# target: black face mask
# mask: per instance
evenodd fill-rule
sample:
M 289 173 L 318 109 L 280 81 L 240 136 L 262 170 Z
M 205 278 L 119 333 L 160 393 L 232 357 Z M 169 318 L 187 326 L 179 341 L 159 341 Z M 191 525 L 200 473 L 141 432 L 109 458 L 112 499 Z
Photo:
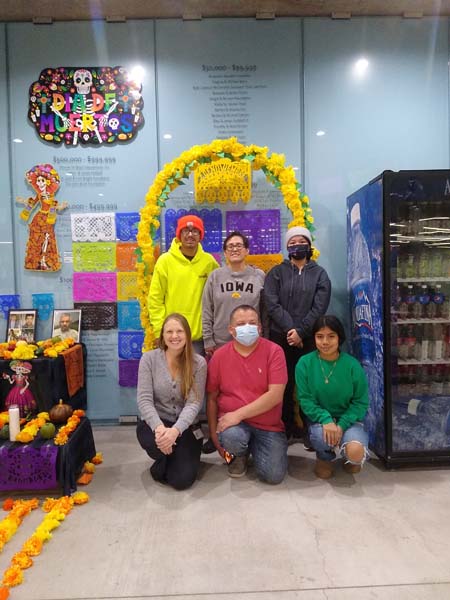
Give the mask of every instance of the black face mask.
M 308 244 L 297 244 L 299 245 L 294 245 L 287 248 L 288 252 L 288 255 L 290 259 L 292 258 L 296 260 L 301 260 L 310 257 L 310 248 Z

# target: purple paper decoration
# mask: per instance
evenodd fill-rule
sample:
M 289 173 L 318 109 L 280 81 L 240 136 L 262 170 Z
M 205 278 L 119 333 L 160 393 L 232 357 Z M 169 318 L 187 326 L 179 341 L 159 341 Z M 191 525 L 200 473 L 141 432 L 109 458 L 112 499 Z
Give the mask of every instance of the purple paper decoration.
M 280 213 L 279 209 L 272 209 L 268 210 L 258 210 L 228 211 L 226 215 L 226 221 L 227 235 L 233 231 L 237 230 L 245 234 L 249 240 L 251 254 L 275 254 L 281 252 L 281 236 Z
M 36 449 L 29 444 L 25 446 L 6 442 L 0 448 L 0 490 L 4 491 L 9 490 L 24 490 L 49 489 L 57 487 L 58 483 L 56 472 L 56 464 L 58 453 L 58 447 L 50 443 L 44 445 Z
M 176 234 L 176 226 L 179 218 L 187 214 L 194 214 L 200 217 L 204 221 L 205 234 L 204 238 L 201 242 L 203 249 L 208 252 L 220 252 L 222 248 L 222 212 L 218 209 L 188 209 L 190 210 L 183 209 L 175 210 L 171 209 L 167 209 L 164 214 L 165 224 L 165 237 L 166 251 L 170 248 L 171 243 Z
M 0 295 L 0 310 L 3 315 L 5 319 L 7 319 L 9 310 L 14 309 L 20 309 L 20 295 Z
M 116 234 L 118 239 L 122 241 L 135 241 L 136 239 L 138 226 L 140 218 L 140 214 L 137 212 L 130 212 L 128 213 L 116 213 L 115 219 L 116 221 Z
M 116 273 L 105 273 L 73 273 L 73 296 L 74 302 L 113 302 L 117 301 L 117 277 Z
M 119 385 L 123 387 L 137 387 L 139 360 L 119 360 Z

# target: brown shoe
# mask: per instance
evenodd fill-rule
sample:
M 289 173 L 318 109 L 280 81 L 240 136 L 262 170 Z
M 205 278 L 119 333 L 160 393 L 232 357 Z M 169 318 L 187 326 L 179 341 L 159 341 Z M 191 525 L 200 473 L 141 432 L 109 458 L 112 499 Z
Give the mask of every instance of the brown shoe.
M 361 465 L 353 464 L 349 462 L 345 463 L 344 461 L 343 466 L 343 470 L 350 474 L 356 474 L 360 472 L 361 470 Z
M 328 479 L 332 477 L 333 473 L 333 466 L 331 461 L 325 461 L 320 459 L 316 459 L 316 462 L 314 470 L 315 475 L 319 478 L 324 479 Z
M 248 456 L 244 455 L 245 456 L 239 456 L 235 457 L 233 461 L 228 465 L 228 475 L 233 478 L 238 478 L 242 477 L 246 474 L 247 470 Z

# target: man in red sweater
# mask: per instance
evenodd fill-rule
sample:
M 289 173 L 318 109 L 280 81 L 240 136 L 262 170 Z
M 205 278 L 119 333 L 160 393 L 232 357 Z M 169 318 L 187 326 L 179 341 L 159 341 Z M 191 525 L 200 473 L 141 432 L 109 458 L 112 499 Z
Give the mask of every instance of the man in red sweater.
M 246 473 L 248 456 L 252 453 L 256 474 L 261 480 L 274 484 L 280 483 L 284 478 L 287 468 L 287 441 L 281 416 L 283 395 L 287 379 L 286 361 L 282 349 L 276 344 L 261 337 L 261 326 L 258 313 L 250 305 L 242 305 L 231 311 L 229 331 L 234 339 L 216 351 L 209 362 L 207 389 L 208 394 L 207 409 L 210 436 L 221 456 L 232 460 L 227 468 L 230 477 L 242 477 Z

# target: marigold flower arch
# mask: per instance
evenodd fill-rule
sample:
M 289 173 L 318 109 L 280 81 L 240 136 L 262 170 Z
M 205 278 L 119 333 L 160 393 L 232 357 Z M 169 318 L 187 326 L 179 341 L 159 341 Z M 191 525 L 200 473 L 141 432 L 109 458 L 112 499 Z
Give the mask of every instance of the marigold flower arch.
M 193 146 L 163 168 L 156 176 L 145 197 L 145 205 L 142 209 L 137 238 L 138 244 L 138 254 L 137 271 L 141 321 L 145 331 L 143 351 L 151 349 L 154 341 L 154 334 L 149 321 L 147 302 L 147 297 L 155 263 L 159 255 L 159 244 L 154 245 L 160 226 L 159 216 L 171 191 L 184 183 L 183 179 L 189 179 L 190 174 L 200 165 L 222 159 L 233 161 L 249 161 L 253 170 L 262 170 L 266 176 L 267 180 L 280 190 L 286 205 L 294 216 L 288 227 L 299 226 L 307 227 L 312 233 L 314 229 L 314 222 L 308 196 L 302 193 L 292 166 L 285 166 L 285 155 L 275 153 L 269 154 L 268 148 L 254 145 L 244 146 L 235 137 L 223 140 L 217 139 L 208 144 Z M 319 252 L 314 248 L 313 259 L 317 259 Z

